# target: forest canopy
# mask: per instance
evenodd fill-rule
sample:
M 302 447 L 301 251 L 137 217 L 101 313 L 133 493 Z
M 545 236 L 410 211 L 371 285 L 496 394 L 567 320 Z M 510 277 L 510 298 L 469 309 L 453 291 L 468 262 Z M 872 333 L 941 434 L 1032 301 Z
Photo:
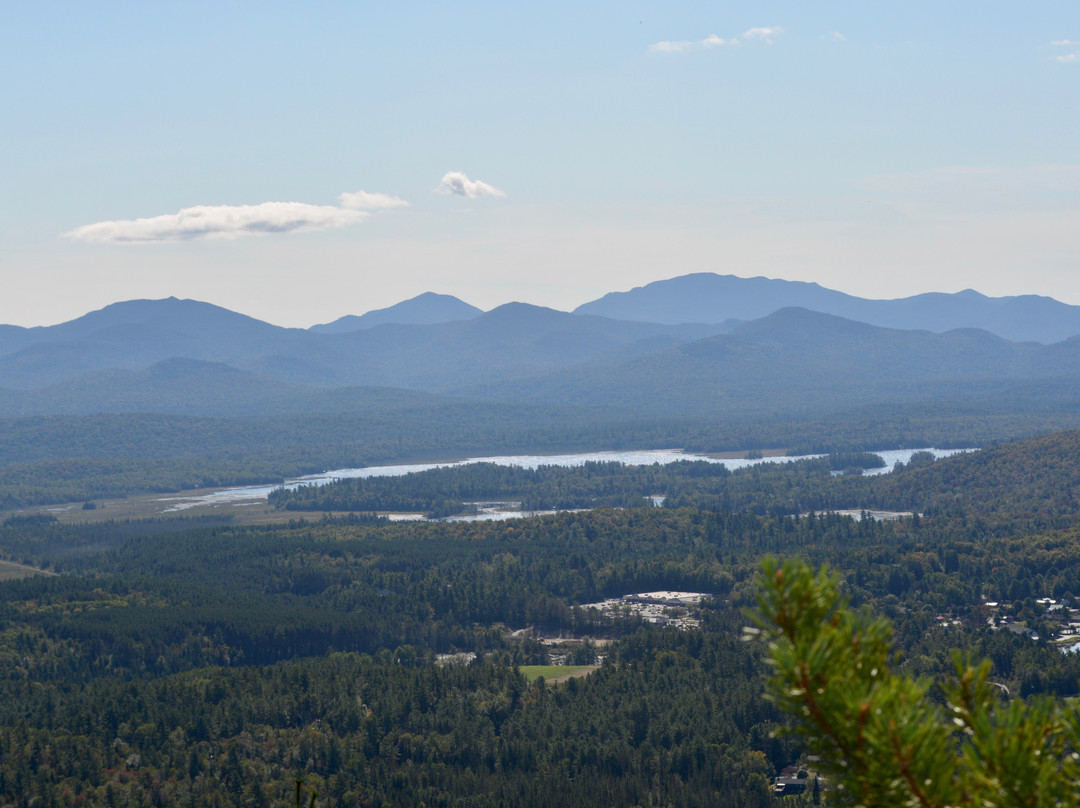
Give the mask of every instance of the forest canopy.
M 787 718 L 766 696 L 769 670 L 763 645 L 740 641 L 746 610 L 757 605 L 761 559 L 767 554 L 831 567 L 834 583 L 852 605 L 891 620 L 890 666 L 895 676 L 941 683 L 954 671 L 953 651 L 988 662 L 1004 710 L 1024 710 L 1030 699 L 1080 696 L 1080 658 L 1052 642 L 1080 606 L 1080 516 L 1075 501 L 1077 433 L 1061 433 L 874 475 L 834 474 L 831 459 L 762 465 L 735 472 L 695 462 L 637 469 L 599 464 L 583 469 L 518 473 L 483 467 L 386 483 L 379 496 L 473 493 L 469 485 L 502 486 L 525 497 L 579 491 L 594 497 L 666 493 L 665 507 L 607 507 L 499 522 L 389 523 L 321 512 L 276 525 L 235 525 L 214 516 L 108 521 L 57 520 L 48 514 L 8 513 L 0 528 L 0 744 L 0 805 L 287 805 L 299 776 L 329 804 L 536 805 L 772 805 L 775 779 L 791 767 L 808 773 L 803 801 L 832 799 L 828 764 L 808 760 L 814 749 L 798 736 L 777 737 Z M 669 591 L 705 594 L 700 605 L 642 611 L 624 597 Z M 566 664 L 588 675 L 555 682 L 525 678 L 521 666 Z M 892 506 L 898 517 L 875 520 L 866 510 Z M 944 691 L 925 689 L 928 705 L 944 704 Z

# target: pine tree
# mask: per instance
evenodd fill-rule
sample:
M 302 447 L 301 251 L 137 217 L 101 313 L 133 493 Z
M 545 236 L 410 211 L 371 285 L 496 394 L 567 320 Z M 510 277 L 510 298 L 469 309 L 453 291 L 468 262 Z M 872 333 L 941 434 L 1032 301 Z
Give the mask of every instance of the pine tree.
M 996 688 L 986 680 L 991 666 L 955 657 L 955 678 L 942 684 L 945 704 L 930 697 L 932 682 L 915 680 L 891 671 L 891 626 L 887 620 L 853 612 L 839 593 L 839 578 L 824 568 L 815 573 L 802 562 L 779 563 L 767 560 L 759 576 L 759 611 L 747 636 L 762 636 L 769 644 L 773 671 L 768 695 L 794 719 L 793 731 L 804 738 L 808 752 L 819 755 L 830 802 L 877 808 L 949 806 L 1055 806 L 1080 804 L 1080 719 L 1076 709 L 1049 698 L 1004 701 Z

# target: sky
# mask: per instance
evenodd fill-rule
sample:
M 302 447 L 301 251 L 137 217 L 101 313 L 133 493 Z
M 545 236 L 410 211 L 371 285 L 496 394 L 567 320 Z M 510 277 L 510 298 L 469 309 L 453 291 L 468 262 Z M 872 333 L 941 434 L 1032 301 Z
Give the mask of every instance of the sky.
M 871 2 L 414 2 L 8 3 L 0 35 L 0 323 L 29 326 L 61 322 L 122 299 L 178 297 L 204 300 L 283 326 L 304 327 L 384 307 L 427 291 L 451 294 L 486 310 L 513 300 L 567 310 L 605 294 L 696 271 L 802 280 L 865 297 L 888 298 L 972 288 L 989 295 L 1043 294 L 1080 306 L 1080 5 L 1071 0 L 1019 4 L 986 0 Z

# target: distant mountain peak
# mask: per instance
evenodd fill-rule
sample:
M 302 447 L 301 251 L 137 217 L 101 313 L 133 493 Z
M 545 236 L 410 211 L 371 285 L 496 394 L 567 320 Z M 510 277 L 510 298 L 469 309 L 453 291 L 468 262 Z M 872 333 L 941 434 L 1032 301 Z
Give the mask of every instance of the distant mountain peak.
M 487 315 L 499 314 L 500 315 L 527 312 L 554 312 L 558 314 L 567 314 L 552 308 L 518 301 L 512 301 L 500 305 L 490 310 Z
M 309 330 L 315 333 L 333 334 L 361 330 L 391 323 L 403 325 L 430 325 L 471 319 L 481 314 L 482 310 L 453 296 L 428 291 L 389 307 L 370 311 L 362 315 L 346 315 L 330 323 L 312 326 Z
M 625 292 L 613 292 L 576 308 L 573 313 L 598 315 L 619 319 L 669 324 L 690 323 L 721 323 L 730 319 L 747 320 L 757 319 L 786 306 L 800 306 L 817 311 L 848 295 L 821 287 L 815 283 L 779 280 L 758 276 L 748 278 L 704 272 L 700 272 L 654 282 Z
M 75 319 L 53 326 L 39 327 L 29 330 L 37 334 L 51 333 L 53 339 L 66 339 L 83 337 L 92 333 L 119 326 L 146 324 L 163 327 L 173 324 L 181 324 L 186 328 L 224 327 L 228 328 L 239 327 L 256 328 L 265 330 L 278 328 L 260 320 L 211 303 L 190 299 L 180 299 L 175 296 L 161 299 L 136 299 L 112 303 Z

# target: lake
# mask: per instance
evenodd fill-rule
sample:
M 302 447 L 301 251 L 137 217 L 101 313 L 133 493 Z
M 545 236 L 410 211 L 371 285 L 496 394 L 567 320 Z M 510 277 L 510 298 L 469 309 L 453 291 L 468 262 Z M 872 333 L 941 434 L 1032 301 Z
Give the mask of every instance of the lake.
M 543 466 L 577 467 L 588 462 L 615 462 L 634 466 L 664 464 L 682 461 L 702 461 L 720 464 L 732 471 L 763 463 L 788 462 L 813 458 L 821 455 L 788 456 L 753 458 L 721 458 L 669 449 L 658 450 L 593 452 L 555 455 L 524 455 L 481 457 L 445 462 L 374 466 L 333 470 L 288 480 L 283 484 L 239 487 L 214 491 L 204 494 L 161 498 L 170 505 L 165 512 L 177 512 L 200 506 L 253 503 L 266 500 L 270 492 L 280 488 L 293 489 L 305 485 L 323 485 L 337 480 L 386 476 L 402 476 L 409 473 L 479 463 L 489 463 L 533 469 Z M 915 452 L 929 452 L 938 458 L 969 450 L 925 449 L 875 451 L 887 463 L 883 468 L 868 470 L 867 474 L 888 473 L 898 462 L 907 463 Z M 473 518 L 508 518 L 502 515 L 489 514 Z

